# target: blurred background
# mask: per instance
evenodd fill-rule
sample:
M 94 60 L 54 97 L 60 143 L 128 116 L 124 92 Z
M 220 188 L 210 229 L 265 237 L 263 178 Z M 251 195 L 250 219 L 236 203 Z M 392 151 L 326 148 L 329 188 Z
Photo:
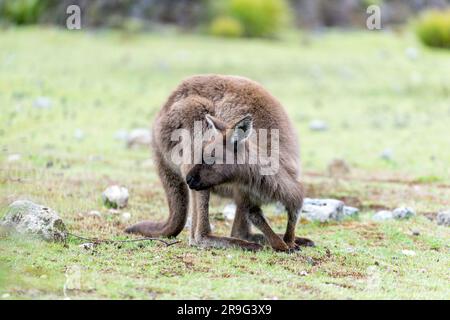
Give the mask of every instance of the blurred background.
M 371 5 L 380 6 L 384 26 L 392 26 L 404 24 L 412 17 L 426 9 L 444 9 L 449 5 L 448 0 L 296 0 L 219 0 L 213 1 L 201 0 L 49 0 L 1 0 L 2 18 L 8 22 L 18 24 L 27 24 L 38 23 L 65 26 L 67 6 L 78 5 L 83 13 L 82 27 L 99 27 L 137 30 L 142 29 L 158 31 L 158 27 L 170 25 L 178 27 L 183 31 L 196 32 L 206 31 L 215 35 L 232 36 L 273 36 L 289 17 L 292 23 L 291 27 L 304 28 L 316 30 L 326 27 L 365 28 L 367 19 L 366 10 Z

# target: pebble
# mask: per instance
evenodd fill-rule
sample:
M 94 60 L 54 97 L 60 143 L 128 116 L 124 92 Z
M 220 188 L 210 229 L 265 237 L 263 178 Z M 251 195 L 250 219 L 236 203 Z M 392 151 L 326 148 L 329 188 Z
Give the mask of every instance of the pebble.
M 416 254 L 416 252 L 412 250 L 402 250 L 402 254 L 406 255 L 407 256 L 415 256 Z
M 236 210 L 237 208 L 235 203 L 229 203 L 223 208 L 222 213 L 225 219 L 230 221 L 234 219 L 236 212 Z
M 392 161 L 394 156 L 393 150 L 391 149 L 384 149 L 380 156 L 383 160 L 389 161 Z
M 439 225 L 446 226 L 450 226 L 450 209 L 449 211 L 445 211 L 438 213 L 437 218 L 437 224 Z
M 328 125 L 322 120 L 315 119 L 317 120 L 312 120 L 309 125 L 309 129 L 312 131 L 319 131 L 317 132 L 323 131 L 327 131 L 328 129 Z
M 128 203 L 129 195 L 128 189 L 124 187 L 116 185 L 114 185 L 109 187 L 103 192 L 102 197 L 104 204 L 108 207 L 116 209 L 124 208 L 126 207 Z
M 52 106 L 52 102 L 50 98 L 41 96 L 41 97 L 36 98 L 33 103 L 33 105 L 35 108 L 42 109 L 47 109 L 51 107 Z
M 15 162 L 21 160 L 21 155 L 19 154 L 12 154 L 8 156 L 7 159 L 8 162 Z
M 131 218 L 131 213 L 127 212 L 123 212 L 125 213 L 122 213 L 120 219 L 122 223 L 127 223 Z

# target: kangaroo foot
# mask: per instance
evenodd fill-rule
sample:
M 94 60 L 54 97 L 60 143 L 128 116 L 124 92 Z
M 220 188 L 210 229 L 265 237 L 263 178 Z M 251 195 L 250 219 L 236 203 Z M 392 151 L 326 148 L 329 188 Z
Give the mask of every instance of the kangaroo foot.
M 315 242 L 307 238 L 297 237 L 295 237 L 295 241 L 294 239 L 295 244 L 301 247 L 315 247 Z
M 156 223 L 148 221 L 144 221 L 139 223 L 138 223 L 131 226 L 125 229 L 126 234 L 127 233 L 138 234 L 148 237 L 156 237 L 161 236 L 163 235 L 160 229 Z
M 268 242 L 266 238 L 263 234 L 249 234 L 240 238 L 251 242 L 255 242 L 264 245 L 268 244 Z M 294 244 L 300 247 L 314 247 L 315 243 L 311 240 L 307 238 L 297 237 L 295 237 Z M 283 237 L 283 234 L 279 234 L 280 237 Z
M 263 246 L 259 244 L 235 238 L 225 237 L 220 237 L 208 235 L 204 236 L 198 237 L 190 244 L 204 248 L 240 248 L 244 250 L 257 251 L 262 250 Z

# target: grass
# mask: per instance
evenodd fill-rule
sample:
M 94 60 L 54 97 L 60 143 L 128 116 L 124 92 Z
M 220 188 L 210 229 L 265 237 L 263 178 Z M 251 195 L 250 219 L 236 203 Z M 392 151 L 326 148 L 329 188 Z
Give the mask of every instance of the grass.
M 239 74 L 259 81 L 281 100 L 296 125 L 301 139 L 304 179 L 308 197 L 337 197 L 363 210 L 358 218 L 329 224 L 300 223 L 297 234 L 313 238 L 319 246 L 291 255 L 265 250 L 259 253 L 249 253 L 238 250 L 202 250 L 188 246 L 186 230 L 180 236 L 181 243 L 167 248 L 158 243 L 129 243 L 121 245 L 102 245 L 90 250 L 79 248 L 80 241 L 71 238 L 66 247 L 22 238 L 0 236 L 0 295 L 9 294 L 12 299 L 72 298 L 77 299 L 162 299 L 187 298 L 310 299 L 315 298 L 350 299 L 449 299 L 449 228 L 436 225 L 433 219 L 438 211 L 450 207 L 450 154 L 448 132 L 450 116 L 450 62 L 447 52 L 421 48 L 409 34 L 379 33 L 330 33 L 312 36 L 291 35 L 280 41 L 252 40 L 225 40 L 192 35 L 162 34 L 131 35 L 109 32 L 67 31 L 52 29 L 21 28 L 0 31 L 0 203 L 1 213 L 14 199 L 25 198 L 50 206 L 58 211 L 72 232 L 91 237 L 123 239 L 125 225 L 144 219 L 162 219 L 168 214 L 164 193 L 146 149 L 128 149 L 113 137 L 118 130 L 147 126 L 170 92 L 182 78 L 199 73 Z M 128 186 L 131 196 L 128 210 L 133 217 L 126 223 L 102 206 L 100 194 L 112 182 Z M 405 204 L 416 209 L 419 215 L 407 221 L 374 222 L 369 218 L 379 208 L 393 208 Z M 225 201 L 215 198 L 210 205 L 216 234 L 229 234 L 231 225 L 219 215 Z M 344 158 L 351 167 L 351 174 L 341 180 L 327 176 L 327 165 L 333 158 Z M 273 206 L 266 206 L 265 211 L 275 229 L 283 231 L 286 217 L 275 215 Z M 330 128 L 324 132 L 310 132 L 309 121 L 322 118 Z M 35 100 L 40 96 L 50 98 L 51 107 L 46 110 L 33 107 Z M 103 219 L 81 215 L 91 210 L 102 211 Z M 386 148 L 393 151 L 392 159 L 386 160 L 379 156 Z M 407 56 L 408 48 L 418 48 L 417 58 Z M 11 154 L 21 154 L 21 160 L 12 162 L 7 159 Z M 86 135 L 81 140 L 74 137 L 77 128 Z M 403 250 L 414 250 L 415 256 L 404 255 Z

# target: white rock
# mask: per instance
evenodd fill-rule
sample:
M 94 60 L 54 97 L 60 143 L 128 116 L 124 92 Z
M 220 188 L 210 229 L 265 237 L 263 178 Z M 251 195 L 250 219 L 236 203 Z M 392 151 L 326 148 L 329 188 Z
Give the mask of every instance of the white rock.
M 114 136 L 115 139 L 121 141 L 127 141 L 128 136 L 128 132 L 124 129 L 121 129 L 117 131 L 116 132 Z
M 412 209 L 408 207 L 398 207 L 400 208 L 396 208 L 393 212 L 392 211 L 394 219 L 407 219 L 411 217 L 415 216 L 415 211 Z
M 312 120 L 309 125 L 309 127 L 311 131 L 324 131 L 328 130 L 328 126 L 327 125 L 324 121 L 316 119 L 317 120 Z
M 102 196 L 104 204 L 108 207 L 114 208 L 115 209 L 119 208 L 123 208 L 127 206 L 129 197 L 129 193 L 127 189 L 126 188 L 121 186 L 114 185 L 109 187 L 103 192 Z
M 52 102 L 50 98 L 41 96 L 41 97 L 36 98 L 33 103 L 33 105 L 35 108 L 42 109 L 47 109 L 51 107 L 52 106 Z
M 414 210 L 408 207 L 399 207 L 392 211 L 384 210 L 377 212 L 372 218 L 373 220 L 378 221 L 383 221 L 395 219 L 399 220 L 403 219 L 407 219 L 414 216 L 415 214 Z
M 359 209 L 354 207 L 346 206 L 345 205 L 343 209 L 343 213 L 346 217 L 347 216 L 351 217 L 357 215 L 359 213 Z
M 237 207 L 235 203 L 229 203 L 224 207 L 222 211 L 223 215 L 226 220 L 233 220 L 235 216 Z
M 402 250 L 402 254 L 409 256 L 415 256 L 416 254 L 416 252 L 411 250 Z
M 307 276 L 308 274 L 308 272 L 304 270 L 303 269 L 300 273 L 300 276 Z
M 282 213 L 286 212 L 286 208 L 284 206 L 281 202 L 277 202 L 275 205 L 274 213 L 277 215 L 284 214 Z
M 374 216 L 373 214 L 372 219 L 376 221 L 383 221 L 390 220 L 394 219 L 393 214 L 391 211 L 385 210 L 381 210 L 383 211 L 378 211 Z
M 38 236 L 43 239 L 49 241 L 65 241 L 67 235 L 66 228 L 58 213 L 49 208 L 32 202 L 27 200 L 19 200 L 12 203 L 8 208 L 6 214 L 0 222 L 0 225 L 4 227 L 15 231 L 21 234 L 25 234 Z
M 409 47 L 405 49 L 405 53 L 406 57 L 414 61 L 415 59 L 416 61 L 419 56 L 419 50 L 417 48 L 413 47 Z
M 332 220 L 339 221 L 344 217 L 343 209 L 345 204 L 341 201 L 333 199 L 315 199 L 305 198 L 303 203 L 303 207 L 301 212 L 300 217 L 310 221 L 314 221 L 325 222 Z
M 83 140 L 85 136 L 84 131 L 80 129 L 76 129 L 74 132 L 74 138 L 77 140 Z
M 383 151 L 380 156 L 383 159 L 387 161 L 389 161 L 393 160 L 394 154 L 392 149 L 386 148 L 388 149 L 383 150 Z
M 449 211 L 445 211 L 438 213 L 437 218 L 437 224 L 440 225 L 446 226 L 450 226 L 450 209 Z
M 19 154 L 12 154 L 8 156 L 7 159 L 8 162 L 15 162 L 21 160 L 21 155 Z
M 6 299 L 10 297 L 11 295 L 8 293 L 4 293 L 6 294 L 2 294 L 1 298 L 2 296 L 2 299 Z
M 122 223 L 124 223 L 128 222 L 131 218 L 131 213 L 127 212 L 123 212 L 125 213 L 122 213 L 120 219 Z

